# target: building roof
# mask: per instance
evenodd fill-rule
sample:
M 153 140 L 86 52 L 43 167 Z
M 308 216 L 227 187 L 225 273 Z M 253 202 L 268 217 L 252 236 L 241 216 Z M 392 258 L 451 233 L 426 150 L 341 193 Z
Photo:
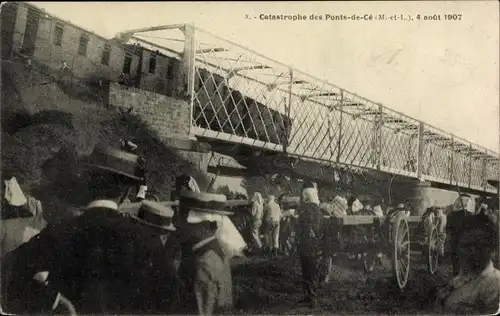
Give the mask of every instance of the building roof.
M 66 20 L 46 11 L 46 10 L 35 5 L 27 2 L 16 2 L 16 4 L 28 7 L 41 12 L 45 14 L 45 18 L 49 17 L 56 21 L 64 24 L 69 25 L 87 34 L 92 35 L 109 43 L 112 43 L 125 49 L 130 50 L 127 46 L 111 39 L 109 39 L 92 31 L 82 27 L 68 20 Z M 129 51 L 133 53 L 135 51 Z

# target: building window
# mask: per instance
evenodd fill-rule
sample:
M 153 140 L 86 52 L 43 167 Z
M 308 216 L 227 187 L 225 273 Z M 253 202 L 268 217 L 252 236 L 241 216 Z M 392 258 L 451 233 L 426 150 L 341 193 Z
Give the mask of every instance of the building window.
M 173 79 L 174 77 L 174 64 L 173 60 L 170 60 L 169 64 L 168 62 L 167 75 L 167 79 Z
M 55 27 L 54 38 L 54 45 L 59 46 L 63 45 L 62 44 L 63 32 L 64 34 L 64 28 L 62 24 L 57 23 Z
M 109 62 L 111 50 L 111 46 L 107 44 L 104 47 L 104 49 L 102 55 L 101 63 L 104 65 L 109 65 Z
M 149 73 L 153 73 L 153 74 L 155 73 L 156 63 L 156 55 L 152 54 L 150 57 L 149 62 Z
M 123 73 L 126 74 L 130 74 L 131 68 L 132 59 L 132 55 L 128 53 L 126 53 L 124 61 L 123 69 Z
M 86 56 L 88 44 L 90 40 L 89 36 L 85 34 L 82 34 L 80 38 L 79 44 L 79 48 L 78 53 L 83 56 Z

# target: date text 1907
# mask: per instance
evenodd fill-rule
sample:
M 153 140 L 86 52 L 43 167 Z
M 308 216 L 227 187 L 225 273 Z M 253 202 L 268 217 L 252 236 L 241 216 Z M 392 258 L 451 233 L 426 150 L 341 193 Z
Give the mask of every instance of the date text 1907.
M 417 14 L 416 16 L 417 20 L 434 20 L 438 21 L 443 20 L 455 20 L 459 21 L 462 20 L 462 14 L 446 14 L 442 15 L 438 14 L 425 15 Z

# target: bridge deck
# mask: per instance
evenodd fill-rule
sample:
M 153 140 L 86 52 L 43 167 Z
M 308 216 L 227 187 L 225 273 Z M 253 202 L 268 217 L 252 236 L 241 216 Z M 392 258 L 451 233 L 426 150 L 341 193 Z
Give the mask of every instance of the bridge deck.
M 414 178 L 484 191 L 495 192 L 494 188 L 486 184 L 486 179 L 499 179 L 500 162 L 499 154 L 460 138 L 332 84 L 309 75 L 266 57 L 256 52 L 189 25 L 177 25 L 130 31 L 136 41 L 148 42 L 154 37 L 146 34 L 175 29 L 183 30 L 180 39 L 167 38 L 155 48 L 164 47 L 168 52 L 176 51 L 184 61 L 186 80 L 192 104 L 192 134 L 273 151 L 285 151 L 289 155 L 328 164 L 342 164 L 383 171 Z

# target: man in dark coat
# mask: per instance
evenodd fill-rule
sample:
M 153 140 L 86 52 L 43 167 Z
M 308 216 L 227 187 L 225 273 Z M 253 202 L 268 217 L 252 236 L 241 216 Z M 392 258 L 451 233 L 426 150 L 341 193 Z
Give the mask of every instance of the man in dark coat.
M 48 312 L 47 308 L 56 305 L 60 293 L 71 301 L 78 313 L 91 314 L 139 312 L 149 312 L 139 294 L 138 285 L 143 276 L 144 266 L 151 256 L 151 250 L 156 248 L 148 230 L 143 226 L 119 213 L 118 206 L 128 193 L 130 188 L 143 180 L 143 169 L 138 165 L 138 156 L 118 150 L 98 146 L 83 162 L 85 170 L 80 179 L 80 188 L 74 188 L 73 194 L 81 195 L 82 200 L 88 201 L 83 214 L 64 224 L 51 225 L 35 237 L 2 259 L 2 272 L 5 268 L 12 273 L 8 289 L 12 297 L 24 297 L 35 274 L 44 271 L 48 273 L 47 285 L 49 296 L 40 296 L 34 304 L 41 308 L 38 312 Z M 156 247 L 161 247 L 159 240 Z M 26 312 L 22 309 L 16 312 Z
M 174 233 L 176 229 L 172 222 L 174 212 L 172 208 L 156 202 L 150 201 L 143 201 L 139 210 L 137 216 L 132 216 L 137 222 L 145 226 L 150 230 L 152 243 L 147 244 L 153 246 L 150 252 L 149 261 L 144 263 L 142 283 L 139 287 L 141 290 L 140 297 L 146 306 L 146 310 L 152 312 L 169 313 L 175 300 L 178 280 L 177 276 L 177 272 L 174 261 L 175 253 L 178 249 L 177 242 L 174 238 Z
M 148 189 L 146 177 L 145 173 L 143 176 L 143 180 L 139 183 L 137 190 L 137 192 L 135 202 L 139 202 L 143 201 L 146 197 L 146 196 Z M 123 151 L 134 154 L 137 154 L 137 150 L 138 146 L 136 144 L 131 141 L 127 139 L 123 139 L 121 140 L 120 141 L 120 147 Z M 146 159 L 143 157 L 139 156 L 138 161 L 139 165 L 144 169 L 146 168 Z
M 306 297 L 302 302 L 307 303 L 313 308 L 317 306 L 317 291 L 319 279 L 318 272 L 320 261 L 319 255 L 321 248 L 321 223 L 323 215 L 319 207 L 319 201 L 316 187 L 311 183 L 305 183 L 303 189 L 301 203 L 298 209 L 297 235 L 298 239 L 298 249 L 302 270 L 303 283 Z
M 457 200 L 452 207 L 451 212 L 447 216 L 447 220 L 446 233 L 449 237 L 450 254 L 453 268 L 453 274 L 454 276 L 458 275 L 459 271 L 458 243 L 464 227 L 465 223 L 470 219 L 473 214 L 467 210 L 467 205 L 471 196 L 466 194 L 461 194 Z
M 180 208 L 184 209 L 185 216 L 178 218 L 176 225 L 181 232 L 183 249 L 183 257 L 179 269 L 179 275 L 181 282 L 180 292 L 179 296 L 180 300 L 176 305 L 175 314 L 183 314 L 212 315 L 230 312 L 233 306 L 231 270 L 228 256 L 215 233 L 224 216 L 233 214 L 223 210 L 226 199 L 224 195 L 185 191 L 180 196 Z

